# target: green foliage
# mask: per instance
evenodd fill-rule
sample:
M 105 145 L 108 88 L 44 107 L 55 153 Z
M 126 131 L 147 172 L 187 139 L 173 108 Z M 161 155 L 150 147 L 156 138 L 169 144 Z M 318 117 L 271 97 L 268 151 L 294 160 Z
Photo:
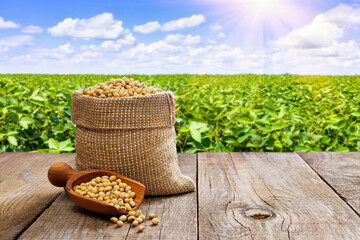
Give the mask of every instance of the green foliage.
M 149 86 L 160 87 L 165 90 L 173 90 L 176 100 L 176 117 L 177 147 L 179 152 L 218 151 L 273 151 L 282 152 L 305 151 L 360 151 L 360 75 L 350 76 L 317 76 L 281 75 L 255 75 L 251 74 L 235 75 L 127 75 L 145 83 Z M 70 107 L 71 95 L 74 90 L 91 86 L 119 76 L 113 75 L 62 75 L 2 74 L 0 78 L 0 151 L 74 152 L 75 127 L 70 120 Z

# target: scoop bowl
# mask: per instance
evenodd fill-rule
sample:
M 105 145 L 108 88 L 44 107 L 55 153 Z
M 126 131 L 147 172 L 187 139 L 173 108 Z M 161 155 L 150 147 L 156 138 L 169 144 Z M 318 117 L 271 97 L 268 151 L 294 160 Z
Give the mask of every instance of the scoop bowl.
M 128 178 L 118 173 L 110 171 L 96 169 L 77 172 L 70 166 L 63 162 L 57 162 L 50 167 L 48 171 L 48 178 L 51 184 L 58 187 L 65 187 L 69 197 L 75 204 L 87 210 L 103 214 L 114 215 L 119 215 L 128 213 L 125 211 L 119 210 L 114 207 L 108 204 L 79 194 L 74 192 L 73 187 L 82 183 L 88 182 L 97 177 L 101 177 L 105 175 L 109 176 L 114 175 L 118 178 L 123 182 L 129 185 L 136 194 L 134 201 L 136 205 L 131 209 L 134 210 L 140 205 L 144 197 L 145 193 L 145 186 L 139 182 Z

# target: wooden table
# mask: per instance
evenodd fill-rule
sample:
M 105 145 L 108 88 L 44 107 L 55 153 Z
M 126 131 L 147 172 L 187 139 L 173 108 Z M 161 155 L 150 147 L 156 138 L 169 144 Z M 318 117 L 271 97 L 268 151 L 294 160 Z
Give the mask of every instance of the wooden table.
M 127 224 L 120 228 L 109 222 L 109 217 L 89 212 L 78 207 L 69 200 L 63 189 L 52 186 L 47 179 L 47 170 L 55 162 L 62 161 L 74 165 L 74 154 L 14 153 L 0 153 L 1 173 L 0 194 L 1 228 L 0 239 L 183 239 L 356 239 L 360 239 L 360 153 L 315 153 L 215 153 L 179 154 L 179 164 L 184 174 L 188 175 L 196 181 L 197 191 L 192 193 L 170 196 L 146 198 L 140 207 L 143 213 L 154 212 L 160 220 L 159 226 L 151 226 L 150 220 L 145 223 L 145 231 L 141 233 Z

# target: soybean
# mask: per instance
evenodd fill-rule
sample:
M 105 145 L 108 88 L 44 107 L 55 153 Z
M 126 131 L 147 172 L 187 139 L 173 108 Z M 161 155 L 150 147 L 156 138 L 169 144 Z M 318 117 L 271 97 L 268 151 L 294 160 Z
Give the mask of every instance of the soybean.
M 132 226 L 136 226 L 134 227 L 138 226 L 139 222 L 135 220 L 132 222 Z
M 118 220 L 119 219 L 115 217 L 111 217 L 110 220 L 112 223 L 116 223 Z
M 136 216 L 134 217 L 138 217 L 142 214 L 141 210 L 137 210 L 134 215 Z
M 105 175 L 101 177 L 99 176 L 95 178 L 88 182 L 73 186 L 73 189 L 75 193 L 94 199 L 110 205 L 121 211 L 128 212 L 132 211 L 133 216 L 138 217 L 132 209 L 136 204 L 134 200 L 136 193 L 132 191 L 130 186 L 123 182 L 114 175 L 109 177 Z
M 83 89 L 82 93 L 89 96 L 93 97 L 102 98 L 117 98 L 122 97 L 139 96 L 143 96 L 151 94 L 155 94 L 164 91 L 158 88 L 148 87 L 145 84 L 138 81 L 134 81 L 131 77 L 130 79 L 124 77 L 121 79 L 112 79 L 105 83 L 99 83 L 92 87 L 86 88 L 88 89 Z M 112 176 L 116 178 L 116 176 Z
M 156 218 L 153 218 L 151 221 L 153 225 L 157 225 L 159 222 L 160 221 Z

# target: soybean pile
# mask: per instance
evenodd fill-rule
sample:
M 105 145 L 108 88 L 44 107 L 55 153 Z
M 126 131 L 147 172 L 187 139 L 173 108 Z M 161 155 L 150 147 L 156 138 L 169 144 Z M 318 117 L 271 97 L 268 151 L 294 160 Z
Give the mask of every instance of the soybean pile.
M 0 151 L 74 152 L 75 127 L 70 120 L 70 111 L 71 95 L 74 90 L 87 88 L 109 80 L 123 77 L 132 78 L 155 88 L 160 88 L 165 91 L 173 90 L 176 100 L 176 122 L 175 127 L 178 152 L 192 153 L 206 151 L 226 152 L 230 151 L 283 152 L 310 151 L 360 151 L 360 75 L 348 76 L 288 75 L 257 75 L 251 74 L 229 75 L 192 75 L 188 74 L 174 75 L 57 75 L 32 74 L 0 74 L 0 107 L 1 111 L 0 128 Z

